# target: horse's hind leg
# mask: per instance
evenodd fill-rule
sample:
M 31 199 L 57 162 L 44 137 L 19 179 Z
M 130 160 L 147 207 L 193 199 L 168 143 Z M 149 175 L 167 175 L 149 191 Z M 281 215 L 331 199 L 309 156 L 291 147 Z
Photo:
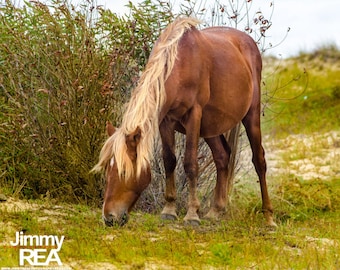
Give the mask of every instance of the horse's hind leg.
M 260 182 L 262 201 L 263 206 L 262 207 L 265 218 L 268 225 L 273 226 L 277 226 L 273 220 L 273 208 L 269 198 L 266 181 L 266 165 L 265 154 L 264 150 L 262 146 L 261 138 L 260 119 L 260 106 L 259 102 L 253 102 L 253 103 L 250 109 L 245 117 L 242 121 L 245 127 L 246 131 L 250 144 L 252 150 L 253 156 L 252 160 Z
M 163 159 L 165 170 L 166 177 L 165 182 L 166 183 L 165 190 L 165 200 L 166 202 L 161 214 L 162 219 L 177 220 L 176 207 L 176 196 L 175 177 L 174 172 L 176 165 L 176 159 L 174 147 L 175 146 L 174 127 L 174 123 L 169 121 L 163 120 L 160 126 L 160 132 L 162 141 L 163 151 Z
M 210 138 L 205 138 L 205 140 L 209 146 L 212 152 L 213 159 L 215 164 L 217 173 L 217 177 L 216 186 L 214 191 L 212 204 L 210 209 L 208 213 L 206 214 L 205 218 L 212 219 L 219 219 L 220 215 L 225 213 L 226 204 L 228 196 L 227 192 L 227 183 L 228 167 L 230 151 L 230 147 L 228 145 L 224 136 L 222 135 L 216 137 Z

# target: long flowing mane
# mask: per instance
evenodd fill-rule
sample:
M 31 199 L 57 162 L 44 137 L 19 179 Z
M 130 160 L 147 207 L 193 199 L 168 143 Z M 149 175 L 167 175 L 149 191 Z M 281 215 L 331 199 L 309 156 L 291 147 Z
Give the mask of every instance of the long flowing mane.
M 103 170 L 111 163 L 116 162 L 118 173 L 121 178 L 129 179 L 133 176 L 136 170 L 136 176 L 138 177 L 143 169 L 149 165 L 153 150 L 153 142 L 158 133 L 159 115 L 160 111 L 166 100 L 165 82 L 171 73 L 176 59 L 178 43 L 185 32 L 200 23 L 195 18 L 179 18 L 166 27 L 155 44 L 150 57 L 143 73 L 136 88 L 133 92 L 131 98 L 126 107 L 121 126 L 105 143 L 100 154 L 99 161 L 92 170 L 99 171 Z M 127 147 L 125 141 L 126 135 L 133 133 L 139 126 L 142 136 L 140 142 L 137 147 L 137 159 L 135 168 L 127 154 Z

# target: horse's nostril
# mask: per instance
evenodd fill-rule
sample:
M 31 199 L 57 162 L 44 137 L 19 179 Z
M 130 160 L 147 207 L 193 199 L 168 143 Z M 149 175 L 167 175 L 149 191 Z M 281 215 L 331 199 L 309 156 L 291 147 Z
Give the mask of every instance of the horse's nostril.
M 107 219 L 104 215 L 103 218 L 104 221 L 106 226 L 111 227 L 114 225 L 114 219 L 112 214 L 110 214 Z
M 121 218 L 119 225 L 122 226 L 124 226 L 128 221 L 129 217 L 127 213 L 128 212 L 124 212 L 124 213 Z
M 129 217 L 127 212 L 124 212 L 120 219 L 117 219 L 114 215 L 110 214 L 106 217 L 107 216 L 103 216 L 103 220 L 104 220 L 106 226 L 110 227 L 117 226 L 124 226 L 128 221 Z

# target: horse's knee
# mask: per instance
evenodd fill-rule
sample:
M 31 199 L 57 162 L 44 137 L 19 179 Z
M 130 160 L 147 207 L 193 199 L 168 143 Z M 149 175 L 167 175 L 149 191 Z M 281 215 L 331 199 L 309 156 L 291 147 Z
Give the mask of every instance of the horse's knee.
M 198 166 L 197 162 L 196 164 L 192 162 L 188 162 L 184 163 L 184 170 L 186 174 L 189 179 L 195 179 L 197 177 L 198 173 Z
M 176 156 L 173 154 L 166 154 L 168 155 L 163 155 L 164 166 L 166 171 L 169 172 L 173 172 L 175 170 L 176 164 L 177 163 Z

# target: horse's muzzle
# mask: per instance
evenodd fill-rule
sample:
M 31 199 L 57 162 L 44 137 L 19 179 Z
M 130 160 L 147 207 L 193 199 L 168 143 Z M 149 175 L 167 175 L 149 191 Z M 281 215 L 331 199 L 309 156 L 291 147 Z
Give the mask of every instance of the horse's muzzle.
M 121 226 L 121 227 L 125 225 L 128 221 L 129 217 L 127 212 L 125 212 L 118 218 L 116 217 L 112 214 L 111 214 L 107 217 L 103 216 L 103 220 L 104 220 L 106 226 L 110 227 L 117 226 Z

